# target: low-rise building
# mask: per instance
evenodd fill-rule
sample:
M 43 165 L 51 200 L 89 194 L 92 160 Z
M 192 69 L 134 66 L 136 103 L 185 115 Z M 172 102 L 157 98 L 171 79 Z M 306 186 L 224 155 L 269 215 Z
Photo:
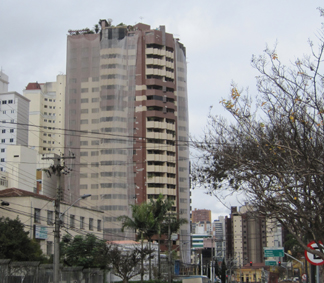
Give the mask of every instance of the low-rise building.
M 53 254 L 54 250 L 54 235 L 55 213 L 54 203 L 55 199 L 28 191 L 15 188 L 0 190 L 0 199 L 9 203 L 9 206 L 2 206 L 0 212 L 0 217 L 7 217 L 11 219 L 15 219 L 18 217 L 25 226 L 25 230 L 29 232 L 30 237 L 38 240 L 45 255 L 49 256 Z M 60 206 L 60 210 L 63 214 L 61 217 L 61 237 L 68 233 L 73 236 L 80 235 L 91 233 L 95 234 L 98 238 L 103 239 L 103 211 L 76 206 L 61 202 Z

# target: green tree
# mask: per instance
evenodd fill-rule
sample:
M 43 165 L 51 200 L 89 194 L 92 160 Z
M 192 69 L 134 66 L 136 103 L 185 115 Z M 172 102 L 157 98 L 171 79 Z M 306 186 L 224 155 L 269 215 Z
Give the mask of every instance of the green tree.
M 12 219 L 2 217 L 0 220 L 0 259 L 10 259 L 13 261 L 40 261 L 43 263 L 47 262 L 46 258 L 43 254 L 41 249 L 39 243 L 33 240 L 28 237 L 29 232 L 24 231 L 24 225 L 18 218 Z
M 106 241 L 97 239 L 95 235 L 91 234 L 88 234 L 85 236 L 78 235 L 73 238 L 69 235 L 65 235 L 62 239 L 60 246 L 61 251 L 60 253 L 61 257 L 61 261 L 66 265 L 71 266 L 82 266 L 85 268 L 99 268 L 106 269 L 110 261 L 110 256 L 109 254 L 110 246 L 107 245 Z
M 287 234 L 286 237 L 284 244 L 285 250 L 294 257 L 297 258 L 302 258 L 300 257 L 304 255 L 304 250 L 300 245 L 296 239 L 291 234 Z M 289 257 L 286 258 L 290 261 L 292 259 Z
M 118 220 L 122 222 L 122 231 L 126 228 L 130 229 L 134 229 L 137 236 L 141 238 L 142 246 L 143 251 L 143 242 L 144 238 L 148 240 L 150 245 L 154 235 L 158 235 L 160 240 L 160 235 L 163 234 L 168 235 L 168 241 L 171 241 L 171 234 L 177 232 L 182 224 L 188 223 L 186 219 L 179 219 L 176 215 L 168 213 L 172 206 L 173 206 L 173 202 L 167 199 L 164 199 L 164 197 L 161 193 L 156 201 L 152 200 L 148 203 L 144 203 L 131 206 L 132 212 L 132 218 L 125 215 L 118 217 Z M 143 280 L 144 270 L 143 262 L 145 256 L 142 252 L 142 267 L 141 280 Z M 149 256 L 149 277 L 151 280 L 151 256 Z M 158 249 L 159 254 L 160 252 L 160 245 Z M 160 269 L 157 275 L 160 276 Z M 159 256 L 159 260 L 160 260 L 160 254 Z M 149 250 L 151 250 L 150 246 Z
M 173 205 L 173 202 L 167 198 L 166 198 L 161 194 L 160 193 L 156 201 L 155 202 L 152 198 L 150 201 L 154 219 L 155 219 L 156 223 L 155 232 L 158 236 L 158 279 L 162 278 L 161 277 L 161 260 L 160 256 L 161 234 L 161 228 L 162 226 L 168 211 L 170 211 Z
M 208 191 L 218 197 L 224 192 L 244 192 L 245 199 L 257 213 L 269 218 L 278 220 L 298 242 L 302 248 L 324 259 L 324 249 L 318 244 L 319 250 L 311 249 L 306 246 L 308 241 L 324 242 L 323 226 L 324 216 L 324 109 L 324 77 L 323 68 L 324 32 L 323 27 L 318 36 L 318 43 L 317 47 L 311 42 L 311 55 L 296 59 L 290 66 L 285 66 L 275 49 L 266 48 L 262 56 L 252 56 L 252 66 L 258 71 L 257 82 L 258 95 L 255 102 L 235 85 L 232 85 L 230 97 L 221 101 L 224 108 L 231 116 L 230 122 L 223 118 L 210 115 L 204 138 L 194 140 L 194 145 L 199 151 L 200 160 L 196 163 L 193 172 L 193 182 L 206 187 Z M 305 235 L 311 236 L 305 242 Z M 320 9 L 322 17 L 324 10 Z
M 151 205 L 147 203 L 143 203 L 138 205 L 131 205 L 132 213 L 132 217 L 127 216 L 125 215 L 118 217 L 118 220 L 122 222 L 122 232 L 126 228 L 130 229 L 134 229 L 136 234 L 141 240 L 141 251 L 142 249 L 141 258 L 141 282 L 143 282 L 144 270 L 144 258 L 147 256 L 144 252 L 143 242 L 144 238 L 150 238 L 155 233 L 156 223 L 152 210 Z

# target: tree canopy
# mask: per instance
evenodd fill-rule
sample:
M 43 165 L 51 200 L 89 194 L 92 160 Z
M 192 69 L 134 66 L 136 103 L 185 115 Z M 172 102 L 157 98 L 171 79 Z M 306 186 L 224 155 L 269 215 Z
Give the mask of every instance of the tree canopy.
M 78 235 L 73 238 L 69 235 L 65 235 L 62 240 L 60 245 L 61 253 L 60 251 L 61 258 L 65 265 L 72 266 L 82 266 L 85 268 L 106 268 L 110 262 L 110 253 L 109 255 L 110 246 L 108 246 L 105 240 L 98 239 L 94 234 L 88 234 L 85 236 Z
M 131 205 L 132 211 L 132 218 L 125 215 L 118 217 L 118 220 L 122 222 L 122 229 L 128 228 L 129 229 L 134 229 L 137 235 L 137 236 L 141 236 L 142 243 L 144 238 L 148 239 L 150 243 L 154 235 L 169 234 L 168 240 L 171 241 L 171 233 L 174 233 L 178 231 L 181 225 L 187 223 L 187 219 L 179 219 L 176 215 L 168 213 L 173 206 L 173 202 L 169 199 L 165 199 L 161 193 L 156 200 L 150 200 L 150 202 L 133 205 Z M 142 266 L 141 281 L 143 281 L 143 276 L 144 272 L 143 265 L 144 255 L 142 252 Z M 149 276 L 151 279 L 151 257 L 149 257 Z M 160 268 L 158 274 L 160 275 Z M 160 261 L 160 255 L 158 259 Z M 159 250 L 160 253 L 160 246 Z
M 28 235 L 29 233 L 24 230 L 24 225 L 18 218 L 12 219 L 2 217 L 0 220 L 0 259 L 10 259 L 13 261 L 37 261 L 46 262 L 46 258 L 43 254 L 39 244 L 34 240 L 30 239 Z
M 243 191 L 247 200 L 257 212 L 267 217 L 276 219 L 289 231 L 302 247 L 324 259 L 324 249 L 317 251 L 307 248 L 308 241 L 324 242 L 323 226 L 324 216 L 324 90 L 324 71 L 322 66 L 324 46 L 324 29 L 318 32 L 318 45 L 310 41 L 311 55 L 299 58 L 286 67 L 281 61 L 276 49 L 266 48 L 262 56 L 252 56 L 252 66 L 260 73 L 256 80 L 258 92 L 255 102 L 249 95 L 238 89 L 236 85 L 232 84 L 230 97 L 221 101 L 225 109 L 233 119 L 229 121 L 221 117 L 210 115 L 204 137 L 193 139 L 194 146 L 199 152 L 199 161 L 194 165 L 193 180 L 198 185 L 203 185 L 211 193 L 217 195 L 221 191 Z M 322 16 L 324 11 L 320 9 Z

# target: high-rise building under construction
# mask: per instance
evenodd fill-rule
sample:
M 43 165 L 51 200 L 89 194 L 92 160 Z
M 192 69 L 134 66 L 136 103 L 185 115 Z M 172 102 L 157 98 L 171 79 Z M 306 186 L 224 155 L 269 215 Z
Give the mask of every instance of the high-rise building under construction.
M 164 25 L 154 30 L 147 25 L 139 23 L 134 26 L 113 26 L 107 20 L 101 20 L 98 33 L 91 33 L 87 30 L 70 31 L 67 39 L 66 110 L 65 156 L 73 154 L 75 158 L 65 162 L 74 171 L 65 178 L 64 198 L 69 201 L 77 199 L 79 195 L 91 194 L 91 200 L 87 200 L 84 204 L 104 211 L 104 232 L 106 239 L 124 239 L 132 236 L 126 232 L 121 232 L 121 224 L 116 218 L 121 215 L 130 215 L 130 204 L 140 203 L 157 198 L 160 193 L 175 202 L 171 212 L 189 220 L 190 211 L 189 180 L 188 117 L 186 70 L 186 49 L 172 34 L 166 33 Z M 181 226 L 179 239 L 180 247 L 186 245 L 189 254 L 190 231 L 189 224 Z

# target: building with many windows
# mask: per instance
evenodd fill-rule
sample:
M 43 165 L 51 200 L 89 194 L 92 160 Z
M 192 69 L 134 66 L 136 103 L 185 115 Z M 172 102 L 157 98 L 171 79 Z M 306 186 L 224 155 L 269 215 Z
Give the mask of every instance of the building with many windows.
M 203 209 L 194 209 L 192 212 L 192 223 L 203 222 L 207 221 L 209 222 L 213 221 L 211 219 L 211 210 Z
M 55 82 L 39 83 L 37 82 L 33 83 L 29 83 L 23 93 L 23 95 L 31 101 L 29 111 L 29 135 L 28 146 L 37 150 L 40 154 L 51 153 L 59 154 L 63 153 L 64 141 L 65 107 L 65 91 L 66 79 L 65 75 L 58 75 Z
M 252 207 L 248 205 L 244 205 L 237 210 L 237 207 L 231 207 L 231 213 L 230 218 L 227 218 L 226 227 L 227 242 L 226 253 L 227 258 L 235 261 L 237 265 L 242 266 L 250 262 L 257 263 L 264 263 L 264 247 L 281 247 L 283 237 L 281 227 L 275 219 L 267 219 L 261 215 Z
M 110 22 L 100 20 L 101 29 L 99 33 L 89 34 L 86 30 L 70 31 L 67 40 L 67 52 L 65 126 L 66 131 L 65 146 L 65 157 L 72 153 L 76 158 L 65 163 L 74 170 L 65 179 L 65 198 L 71 197 L 75 199 L 82 194 L 91 193 L 91 207 L 105 211 L 104 232 L 106 239 L 122 240 L 134 236 L 132 231 L 121 232 L 121 223 L 116 220 L 119 215 L 130 215 L 130 204 L 140 203 L 157 198 L 160 193 L 175 202 L 171 212 L 189 220 L 190 214 L 189 179 L 188 124 L 186 61 L 186 49 L 172 34 L 167 33 L 164 26 L 154 29 L 147 25 L 141 23 L 134 26 L 112 26 Z M 190 234 L 189 223 L 181 227 L 178 243 L 190 242 Z M 190 260 L 189 250 L 187 256 L 181 257 Z
M 213 234 L 215 238 L 215 252 L 216 256 L 220 258 L 224 258 L 226 255 L 226 243 L 225 224 L 225 217 L 223 216 L 219 216 L 218 219 L 215 219 L 212 224 L 213 226 Z
M 12 145 L 17 145 L 28 146 L 28 124 L 29 100 L 25 97 L 16 92 L 5 92 L 0 94 L 0 158 L 0 171 L 6 171 L 6 157 L 7 146 Z

